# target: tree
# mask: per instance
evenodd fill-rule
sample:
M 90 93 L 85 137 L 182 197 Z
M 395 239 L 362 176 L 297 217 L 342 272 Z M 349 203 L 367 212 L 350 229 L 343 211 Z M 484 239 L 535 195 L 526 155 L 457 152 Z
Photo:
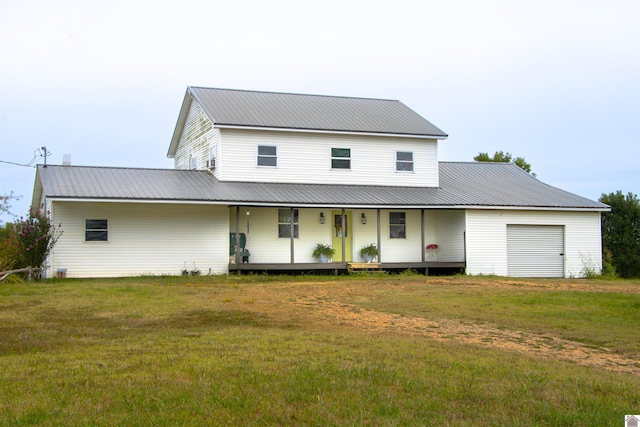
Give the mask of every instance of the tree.
M 11 212 L 11 206 L 10 202 L 13 198 L 13 200 L 19 200 L 22 196 L 15 196 L 12 190 L 8 195 L 4 194 L 0 195 L 0 214 L 7 214 L 13 217 L 18 217 Z M 2 222 L 0 220 L 0 225 Z
M 532 174 L 534 177 L 536 174 L 531 172 L 531 164 L 525 161 L 524 157 L 517 157 L 514 159 L 512 155 L 508 152 L 504 153 L 503 151 L 496 151 L 493 156 L 494 157 L 489 157 L 488 153 L 481 152 L 473 158 L 474 161 L 479 162 L 504 162 L 508 163 L 512 162 L 527 172 Z
M 629 193 L 625 196 L 620 190 L 615 193 L 603 194 L 598 201 L 611 206 L 611 211 L 603 213 L 601 219 L 603 247 L 605 255 L 605 268 L 607 263 L 606 254 L 610 254 L 610 261 L 617 274 L 625 278 L 640 277 L 640 202 L 635 194 Z

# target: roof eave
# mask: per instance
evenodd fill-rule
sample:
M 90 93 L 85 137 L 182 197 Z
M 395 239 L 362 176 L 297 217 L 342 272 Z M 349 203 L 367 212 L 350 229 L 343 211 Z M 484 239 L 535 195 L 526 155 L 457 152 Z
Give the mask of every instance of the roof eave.
M 167 158 L 175 158 L 176 153 L 182 134 L 187 118 L 190 107 L 193 100 L 193 96 L 191 95 L 190 88 L 187 88 L 179 114 L 178 118 L 167 154 Z
M 443 140 L 448 138 L 447 134 L 436 135 L 426 134 L 391 133 L 347 130 L 332 130 L 320 129 L 302 128 L 280 127 L 264 127 L 260 126 L 218 123 L 214 123 L 214 128 L 227 129 L 238 129 L 261 130 L 271 131 L 294 132 L 314 133 L 333 134 L 339 134 L 371 136 L 388 136 L 410 138 L 433 139 Z
M 166 199 L 116 198 L 48 196 L 47 199 L 51 201 L 80 202 L 144 203 L 148 204 L 152 203 L 163 204 L 196 204 L 264 207 L 286 207 L 326 209 L 334 208 L 357 209 L 428 209 L 432 210 L 447 209 L 474 210 L 506 210 L 529 211 L 562 211 L 585 212 L 609 212 L 611 208 L 587 207 L 552 207 L 530 206 L 487 206 L 454 204 L 442 205 L 417 204 L 405 205 L 371 204 L 341 204 L 321 203 L 271 202 L 243 200 L 208 200 L 186 199 Z

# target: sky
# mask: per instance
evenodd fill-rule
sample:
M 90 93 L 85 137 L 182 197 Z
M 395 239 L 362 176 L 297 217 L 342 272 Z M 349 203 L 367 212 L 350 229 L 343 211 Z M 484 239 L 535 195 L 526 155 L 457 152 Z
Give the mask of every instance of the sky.
M 13 194 L 22 198 L 11 202 L 13 214 L 27 215 L 36 174 L 32 164 L 44 162 L 42 147 L 46 147 L 48 164 L 61 164 L 68 155 L 72 165 L 172 168 L 174 163 L 166 155 L 187 86 L 192 86 L 390 99 L 398 99 L 450 135 L 438 145 L 440 161 L 471 161 L 480 152 L 506 151 L 525 158 L 541 181 L 593 200 L 612 192 L 640 194 L 640 0 L 395 0 L 326 0 L 321 2 L 293 0 L 0 0 L 0 194 Z M 0 220 L 9 221 L 13 218 L 2 214 Z

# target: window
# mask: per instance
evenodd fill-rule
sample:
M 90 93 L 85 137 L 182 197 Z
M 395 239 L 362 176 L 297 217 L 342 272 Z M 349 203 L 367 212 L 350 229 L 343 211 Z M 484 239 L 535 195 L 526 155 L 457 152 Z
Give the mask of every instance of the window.
M 390 238 L 406 238 L 406 212 L 389 212 L 389 222 Z
M 331 167 L 334 169 L 350 169 L 350 165 L 351 157 L 349 148 L 331 148 Z
M 268 166 L 277 167 L 277 146 L 258 145 L 257 166 Z
M 190 168 L 193 170 L 197 169 L 198 163 L 198 158 L 195 156 L 190 156 Z
M 278 209 L 278 238 L 291 238 L 291 209 Z M 293 218 L 294 226 L 294 237 L 297 238 L 299 237 L 299 218 L 298 209 L 293 209 L 294 220 Z
M 414 171 L 413 152 L 397 151 L 396 154 L 396 171 L 410 171 L 410 172 Z
M 215 158 L 216 148 L 217 147 L 213 146 L 209 148 L 209 160 L 206 161 L 206 167 L 210 169 L 211 170 L 215 169 Z
M 108 241 L 108 220 L 104 219 L 86 219 L 85 222 L 85 241 Z

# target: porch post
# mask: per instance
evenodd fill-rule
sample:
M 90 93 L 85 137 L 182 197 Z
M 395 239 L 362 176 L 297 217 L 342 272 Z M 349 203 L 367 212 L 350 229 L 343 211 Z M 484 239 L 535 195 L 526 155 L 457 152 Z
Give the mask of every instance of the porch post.
M 341 213 L 341 222 L 342 230 L 343 230 L 341 238 L 342 252 L 342 263 L 346 262 L 346 253 L 345 255 L 346 247 L 346 242 L 345 238 L 347 231 L 346 227 L 345 208 L 342 208 Z
M 235 262 L 237 265 L 239 262 L 239 255 L 240 233 L 239 226 L 240 210 L 240 206 L 236 206 L 236 220 L 235 241 L 236 243 L 234 248 L 235 252 L 234 256 Z
M 377 210 L 377 237 L 378 257 L 378 262 L 381 263 L 382 261 L 381 239 L 381 220 L 380 222 L 381 217 L 381 213 L 379 207 Z
M 421 251 L 422 263 L 426 262 L 425 249 L 425 213 L 424 209 L 421 209 Z
M 294 241 L 295 243 L 294 237 L 295 239 L 294 217 L 295 210 L 292 206 L 290 209 L 290 264 L 294 264 L 295 260 L 294 255 L 295 249 L 294 251 L 295 246 Z

